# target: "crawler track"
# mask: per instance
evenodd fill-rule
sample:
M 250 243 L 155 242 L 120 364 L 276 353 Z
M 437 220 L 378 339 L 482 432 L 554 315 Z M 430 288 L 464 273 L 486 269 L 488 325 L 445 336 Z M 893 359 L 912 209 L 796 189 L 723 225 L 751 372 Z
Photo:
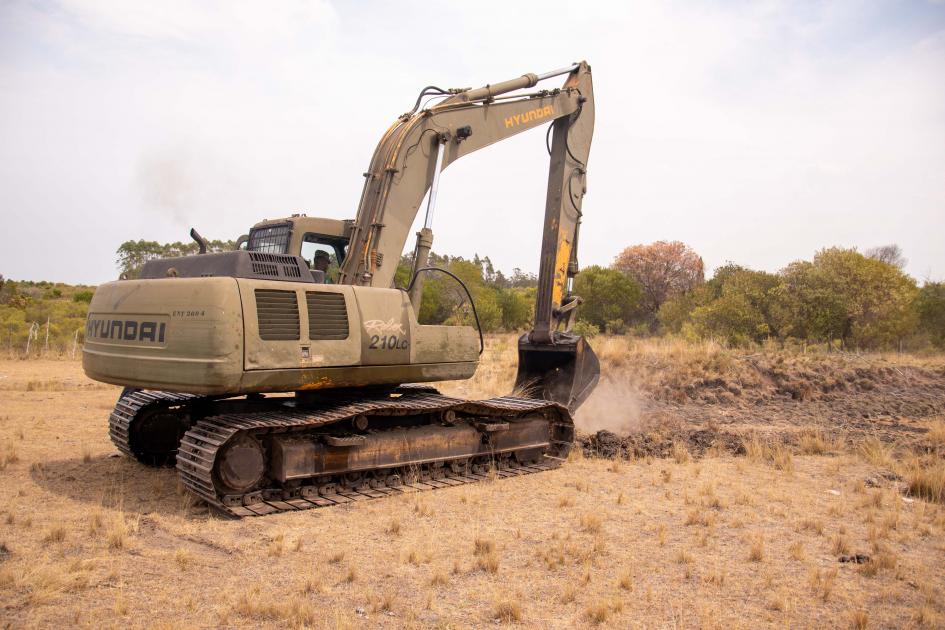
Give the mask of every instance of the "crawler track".
M 124 454 L 147 464 L 153 464 L 148 459 L 143 449 L 134 444 L 131 438 L 131 428 L 133 423 L 142 416 L 142 412 L 168 408 L 193 402 L 201 398 L 191 394 L 138 390 L 130 388 L 125 388 L 118 400 L 109 418 L 109 435 L 114 445 Z
M 156 410 L 177 409 L 193 418 L 176 451 L 176 465 L 183 486 L 218 511 L 236 517 L 264 515 L 277 512 L 301 510 L 477 482 L 494 475 L 499 478 L 528 474 L 556 467 L 567 454 L 573 441 L 573 421 L 564 406 L 542 400 L 506 397 L 482 401 L 467 401 L 440 395 L 431 387 L 407 387 L 370 397 L 334 397 L 316 405 L 296 406 L 291 398 L 267 399 L 266 405 L 225 413 L 227 400 L 216 406 L 211 399 L 184 394 L 127 390 L 120 399 L 110 419 L 110 434 L 119 450 L 146 463 L 131 437 L 136 419 Z M 383 435 L 396 429 L 406 442 L 437 425 L 416 422 L 418 418 L 453 418 L 468 430 L 473 424 L 480 429 L 484 449 L 473 457 L 412 459 L 405 465 L 389 464 L 358 471 L 318 475 L 288 484 L 265 479 L 250 491 L 238 493 L 221 488 L 219 473 L 222 454 L 237 441 L 250 437 L 261 442 L 287 438 L 314 442 L 361 415 L 385 421 L 385 428 L 368 432 Z M 516 446 L 493 449 L 496 442 L 488 432 L 537 422 L 548 429 L 549 438 L 539 450 L 523 444 L 524 450 L 515 451 Z M 350 436 L 342 434 L 334 439 L 343 445 Z M 203 404 L 202 413 L 190 413 Z

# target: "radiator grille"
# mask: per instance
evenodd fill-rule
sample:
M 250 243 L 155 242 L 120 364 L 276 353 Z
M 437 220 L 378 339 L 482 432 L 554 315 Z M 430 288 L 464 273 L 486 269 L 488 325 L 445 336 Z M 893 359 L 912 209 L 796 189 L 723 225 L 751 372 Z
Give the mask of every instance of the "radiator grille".
M 294 291 L 256 289 L 255 293 L 257 308 L 257 315 L 260 338 L 264 340 L 300 340 L 300 326 L 297 296 Z
M 349 334 L 349 326 L 344 295 L 340 293 L 322 292 L 306 292 L 306 297 L 309 321 L 309 340 L 339 340 L 346 339 Z

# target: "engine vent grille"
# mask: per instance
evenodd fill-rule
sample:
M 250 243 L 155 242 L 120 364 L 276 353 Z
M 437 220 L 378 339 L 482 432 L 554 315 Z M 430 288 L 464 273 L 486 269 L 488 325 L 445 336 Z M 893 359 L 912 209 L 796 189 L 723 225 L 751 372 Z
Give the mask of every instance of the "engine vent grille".
M 278 277 L 278 267 L 274 264 L 254 262 L 252 264 L 252 270 L 254 274 L 265 275 L 276 277 Z
M 349 325 L 344 295 L 340 293 L 324 292 L 306 292 L 306 297 L 309 321 L 309 340 L 342 340 L 347 338 L 349 334 Z
M 297 297 L 295 291 L 256 289 L 255 293 L 257 308 L 257 318 L 260 338 L 264 340 L 300 340 L 300 324 Z
M 301 278 L 302 274 L 296 257 L 288 255 L 254 252 L 250 252 L 249 255 L 252 262 L 252 267 L 253 273 L 274 278 L 284 277 L 293 278 Z

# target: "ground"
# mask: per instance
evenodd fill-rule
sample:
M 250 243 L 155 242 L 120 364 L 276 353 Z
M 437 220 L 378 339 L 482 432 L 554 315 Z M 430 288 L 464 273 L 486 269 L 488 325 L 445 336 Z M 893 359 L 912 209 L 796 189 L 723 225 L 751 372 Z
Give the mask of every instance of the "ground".
M 584 444 L 561 468 L 550 472 L 320 510 L 240 520 L 221 519 L 180 491 L 172 469 L 149 469 L 117 454 L 107 437 L 107 417 L 119 389 L 88 381 L 76 361 L 0 361 L 0 606 L 8 626 L 235 627 L 478 627 L 510 624 L 520 627 L 756 627 L 761 626 L 940 627 L 945 621 L 945 516 L 940 487 L 916 474 L 940 471 L 944 441 L 945 372 L 942 359 L 891 356 L 841 357 L 772 352 L 740 353 L 715 347 L 685 348 L 619 339 L 597 339 L 604 383 L 579 418 Z M 511 337 L 492 337 L 477 378 L 443 387 L 448 393 L 477 396 L 507 392 L 515 371 Z

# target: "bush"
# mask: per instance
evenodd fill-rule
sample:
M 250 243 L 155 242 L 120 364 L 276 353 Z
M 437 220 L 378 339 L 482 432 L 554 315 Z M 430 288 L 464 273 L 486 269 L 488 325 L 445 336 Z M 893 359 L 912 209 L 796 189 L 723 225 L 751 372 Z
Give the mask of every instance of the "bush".
M 627 276 L 615 270 L 600 267 L 595 265 L 586 268 L 574 278 L 574 292 L 584 300 L 578 311 L 580 318 L 586 322 L 597 326 L 599 332 L 606 330 L 609 324 L 624 328 L 624 322 L 630 321 L 635 315 L 642 296 L 642 290 L 639 284 Z
M 572 332 L 589 339 L 595 337 L 600 331 L 597 325 L 590 323 L 583 319 L 579 319 L 572 328 Z

